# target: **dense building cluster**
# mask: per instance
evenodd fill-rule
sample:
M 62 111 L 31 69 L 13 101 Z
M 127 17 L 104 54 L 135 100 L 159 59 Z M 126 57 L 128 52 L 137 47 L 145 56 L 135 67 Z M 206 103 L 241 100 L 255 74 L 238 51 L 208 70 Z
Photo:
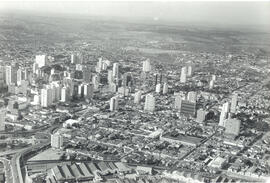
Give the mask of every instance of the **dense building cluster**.
M 18 183 L 23 171 L 26 182 L 103 182 L 115 182 L 227 182 L 265 181 L 270 176 L 270 143 L 269 122 L 270 97 L 268 76 L 270 70 L 265 56 L 251 54 L 244 50 L 239 53 L 231 52 L 216 53 L 201 51 L 178 51 L 190 45 L 186 43 L 176 43 L 173 38 L 164 39 L 157 36 L 161 41 L 136 41 L 129 39 L 131 46 L 125 47 L 122 41 L 127 41 L 127 35 L 122 35 L 121 39 L 103 39 L 99 42 L 94 38 L 89 41 L 83 34 L 71 43 L 64 43 L 60 41 L 52 45 L 42 46 L 34 52 L 23 52 L 15 55 L 9 52 L 0 54 L 0 155 L 9 160 L 14 182 Z

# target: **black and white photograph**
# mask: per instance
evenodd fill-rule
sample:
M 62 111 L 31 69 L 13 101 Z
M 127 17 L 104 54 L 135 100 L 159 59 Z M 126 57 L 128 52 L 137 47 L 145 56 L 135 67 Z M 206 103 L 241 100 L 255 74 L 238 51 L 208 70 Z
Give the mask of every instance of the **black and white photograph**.
M 203 183 L 270 183 L 270 1 L 242 0 L 235 1 L 201 0 L 190 1 L 186 0 L 100 0 L 0 0 L 0 183 Z

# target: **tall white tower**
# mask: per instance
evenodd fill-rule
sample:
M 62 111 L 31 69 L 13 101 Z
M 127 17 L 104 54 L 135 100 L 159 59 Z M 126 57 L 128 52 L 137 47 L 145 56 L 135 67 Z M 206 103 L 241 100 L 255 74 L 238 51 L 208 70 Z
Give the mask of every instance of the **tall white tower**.
M 114 63 L 113 66 L 113 76 L 114 78 L 118 78 L 119 76 L 119 63 Z
M 155 97 L 151 94 L 147 94 L 146 96 L 144 110 L 146 111 L 150 111 L 151 112 L 155 111 Z
M 181 71 L 180 82 L 182 83 L 186 83 L 187 72 L 187 68 L 186 67 L 182 67 Z
M 110 101 L 110 111 L 113 111 L 118 110 L 118 97 L 116 96 L 114 97 L 112 97 Z
M 151 70 L 151 64 L 149 59 L 148 59 L 144 61 L 143 62 L 143 72 L 150 72 Z

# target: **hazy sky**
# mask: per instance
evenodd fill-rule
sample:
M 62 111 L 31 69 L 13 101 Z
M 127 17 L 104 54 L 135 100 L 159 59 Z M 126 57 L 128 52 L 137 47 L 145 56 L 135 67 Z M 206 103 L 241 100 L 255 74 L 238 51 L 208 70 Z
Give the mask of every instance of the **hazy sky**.
M 108 16 L 117 16 L 129 18 L 149 18 L 155 20 L 164 20 L 202 23 L 222 24 L 259 25 L 267 24 L 270 25 L 270 1 L 258 2 L 206 2 L 190 2 L 186 1 L 178 2 L 161 2 L 163 1 L 157 2 L 150 1 L 142 2 L 122 1 L 118 2 L 114 1 L 101 1 L 103 2 L 93 1 L 84 2 L 76 1 L 72 2 L 72 1 L 65 2 L 61 1 L 46 1 L 17 1 L 7 2 L 0 1 L 0 10 L 15 10 L 36 11 L 44 13 L 69 13 Z

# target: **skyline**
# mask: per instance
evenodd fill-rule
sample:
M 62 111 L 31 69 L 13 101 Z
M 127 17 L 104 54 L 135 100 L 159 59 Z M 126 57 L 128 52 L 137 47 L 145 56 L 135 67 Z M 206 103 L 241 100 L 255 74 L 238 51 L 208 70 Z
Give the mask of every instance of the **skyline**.
M 117 183 L 131 183 L 142 182 L 157 183 L 166 182 L 170 183 L 189 182 L 203 183 L 246 182 L 267 182 L 270 178 L 270 30 L 262 25 L 268 21 L 267 3 L 164 2 L 108 2 L 94 3 L 56 2 L 24 4 L 22 0 L 19 4 L 6 3 L 0 10 L 0 158 L 0 182 L 13 183 L 74 183 L 96 183 L 100 182 Z M 239 24 L 247 26 L 234 26 Z
M 191 24 L 225 26 L 251 26 L 270 27 L 270 21 L 268 21 L 270 17 L 270 2 L 222 2 L 189 2 L 185 1 L 179 2 L 170 2 L 172 1 L 164 2 L 157 2 L 149 1 L 145 2 L 125 1 L 114 2 L 110 1 L 105 1 L 99 2 L 95 1 L 89 2 L 84 1 L 76 2 L 70 1 L 66 2 L 60 1 L 13 1 L 9 2 L 5 1 L 0 3 L 0 10 L 7 12 L 15 12 L 20 11 L 45 14 L 49 16 L 52 14 L 66 14 L 86 16 L 97 16 L 108 17 L 114 19 L 133 19 L 157 23 L 172 22 L 176 23 L 181 22 Z

